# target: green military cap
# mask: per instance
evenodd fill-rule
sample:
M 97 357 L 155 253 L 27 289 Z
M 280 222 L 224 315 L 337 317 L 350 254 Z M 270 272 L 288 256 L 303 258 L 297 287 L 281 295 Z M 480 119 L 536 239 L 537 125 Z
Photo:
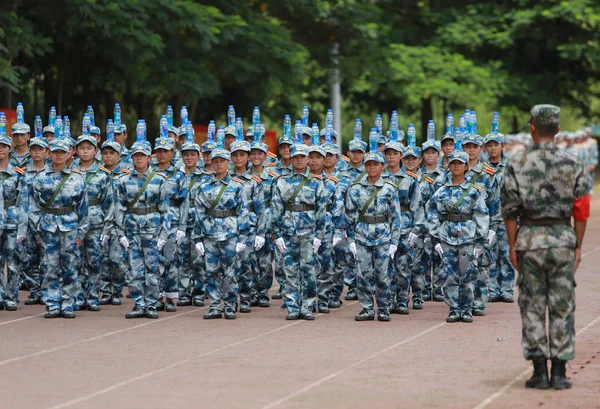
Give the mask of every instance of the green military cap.
M 539 126 L 550 125 L 558 125 L 559 123 L 561 110 L 558 106 L 546 104 L 542 104 L 540 105 L 536 105 L 532 108 L 530 112 L 531 116 L 529 122 Z

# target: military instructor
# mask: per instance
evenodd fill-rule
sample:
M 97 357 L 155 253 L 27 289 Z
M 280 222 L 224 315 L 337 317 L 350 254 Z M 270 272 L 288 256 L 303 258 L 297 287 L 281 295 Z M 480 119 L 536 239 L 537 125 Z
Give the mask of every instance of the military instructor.
M 557 389 L 571 388 L 571 382 L 566 376 L 566 362 L 575 357 L 575 285 L 574 274 L 581 260 L 581 247 L 590 210 L 589 182 L 585 175 L 583 163 L 577 158 L 557 148 L 553 138 L 559 131 L 560 108 L 552 105 L 536 105 L 531 109 L 530 130 L 534 143 L 529 149 L 511 158 L 506 169 L 505 179 L 501 191 L 502 212 L 508 236 L 511 262 L 518 271 L 519 303 L 522 320 L 522 346 L 525 359 L 533 361 L 534 374 L 524 385 L 529 388 L 546 389 L 550 387 Z M 547 365 L 548 358 L 552 361 L 551 376 L 549 381 Z M 546 332 L 546 311 L 549 318 L 549 326 Z

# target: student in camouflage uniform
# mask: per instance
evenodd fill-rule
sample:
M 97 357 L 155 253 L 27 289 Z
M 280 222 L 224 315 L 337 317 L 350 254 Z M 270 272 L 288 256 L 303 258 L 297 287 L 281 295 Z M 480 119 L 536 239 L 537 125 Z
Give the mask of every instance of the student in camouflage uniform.
M 31 157 L 29 151 L 28 143 L 30 139 L 30 127 L 26 124 L 16 124 L 12 126 L 12 135 L 14 146 L 10 156 L 10 163 L 11 167 L 17 167 L 24 169 L 31 161 Z
M 358 297 L 362 308 L 361 312 L 355 317 L 355 321 L 366 321 L 374 319 L 374 298 L 377 303 L 377 320 L 382 321 L 390 321 L 389 308 L 391 300 L 391 275 L 389 269 L 390 259 L 394 259 L 400 237 L 400 208 L 396 186 L 381 176 L 385 161 L 383 155 L 377 151 L 376 141 L 374 141 L 370 152 L 365 156 L 365 165 L 367 176 L 355 183 L 349 188 L 346 200 L 345 211 L 347 222 L 349 243 L 349 250 L 358 261 L 357 286 Z
M 30 217 L 35 230 L 40 233 L 42 250 L 41 270 L 44 277 L 42 285 L 43 300 L 47 310 L 44 318 L 75 318 L 74 304 L 78 283 L 77 273 L 78 263 L 77 253 L 88 230 L 88 205 L 83 176 L 80 171 L 66 167 L 69 149 L 68 143 L 61 139 L 55 139 L 50 144 L 50 157 L 52 161 L 33 181 L 29 199 Z
M 101 269 L 104 259 L 104 247 L 108 242 L 109 232 L 112 228 L 112 223 L 107 221 L 107 216 L 113 213 L 114 202 L 110 180 L 110 171 L 97 163 L 95 157 L 97 151 L 96 138 L 91 135 L 82 135 L 76 140 L 78 159 L 77 164 L 72 167 L 78 170 L 84 175 L 84 185 L 88 201 L 88 220 L 89 226 L 80 249 L 82 258 L 81 267 L 79 276 L 80 288 L 76 301 L 76 309 L 87 309 L 91 311 L 99 311 L 99 293 Z
M 132 169 L 133 165 L 132 160 L 132 154 L 130 150 L 126 146 L 127 137 L 128 137 L 127 131 L 127 127 L 123 122 L 119 125 L 115 125 L 114 130 L 114 140 L 121 146 L 120 153 L 119 166 L 123 169 Z
M 115 224 L 121 246 L 128 252 L 130 269 L 128 284 L 129 291 L 135 303 L 133 310 L 125 315 L 127 319 L 145 318 L 158 319 L 157 306 L 159 295 L 160 264 L 159 255 L 171 233 L 170 213 L 166 175 L 151 170 L 150 166 L 151 146 L 147 141 L 136 141 L 132 147 L 132 158 L 135 168 L 129 173 L 114 180 L 116 197 L 115 218 Z
M 299 318 L 307 320 L 314 320 L 313 310 L 315 299 L 317 294 L 315 270 L 316 257 L 323 238 L 325 205 L 324 190 L 322 179 L 320 175 L 310 175 L 308 167 L 308 146 L 298 143 L 292 146 L 291 151 L 293 170 L 289 175 L 279 178 L 273 191 L 271 207 L 272 211 L 272 231 L 276 238 L 275 243 L 278 250 L 282 255 L 282 262 L 285 279 L 283 287 L 284 304 L 288 311 L 286 320 L 295 320 Z
M 483 250 L 483 244 L 487 239 L 489 224 L 489 219 L 485 202 L 485 193 L 482 187 L 469 181 L 465 176 L 468 165 L 468 155 L 463 152 L 455 151 L 448 155 L 450 176 L 447 181 L 430 199 L 426 206 L 427 224 L 430 235 L 438 240 L 434 250 L 441 256 L 446 279 L 443 290 L 446 303 L 451 309 L 446 322 L 456 322 L 461 321 L 469 323 L 473 321 L 471 310 L 474 296 L 474 288 L 477 277 L 478 261 Z
M 229 175 L 228 168 L 231 160 L 229 152 L 222 148 L 215 148 L 211 154 L 211 162 L 215 173 L 207 181 L 203 183 L 195 199 L 196 213 L 196 225 L 194 229 L 194 240 L 196 249 L 200 256 L 205 258 L 205 286 L 210 302 L 210 308 L 208 313 L 204 315 L 204 319 L 219 319 L 224 315 L 226 319 L 236 319 L 236 307 L 238 294 L 239 254 L 246 250 L 245 244 L 248 239 L 249 230 L 248 215 L 248 202 L 243 180 Z M 219 128 L 217 135 L 219 142 L 224 138 L 223 129 Z
M 20 283 L 19 260 L 17 254 L 17 246 L 22 244 L 26 237 L 27 226 L 28 192 L 25 177 L 25 173 L 22 169 L 10 165 L 10 158 L 12 139 L 5 135 L 0 135 L 0 171 L 3 200 L 3 211 L 5 218 L 2 223 L 3 229 L 0 241 L 0 266 L 2 273 L 0 277 L 0 309 L 6 308 L 7 311 L 17 311 L 18 295 Z M 6 287 L 4 281 L 4 271 L 6 265 Z
M 25 301 L 25 305 L 30 305 L 39 304 L 42 298 L 41 287 L 43 277 L 40 270 L 41 248 L 38 242 L 42 240 L 39 233 L 32 224 L 32 218 L 27 213 L 27 226 L 28 230 L 25 238 L 17 252 L 20 260 L 21 270 L 25 281 L 30 292 L 29 298 Z M 34 179 L 45 167 L 45 162 L 48 151 L 48 143 L 42 138 L 31 138 L 29 146 L 32 159 L 24 170 L 25 172 L 25 183 L 27 187 L 27 192 L 28 198 L 31 191 Z
M 534 143 L 528 150 L 511 158 L 506 168 L 502 193 L 502 211 L 509 241 L 511 262 L 518 270 L 519 304 L 522 320 L 522 346 L 525 359 L 533 361 L 534 374 L 526 383 L 525 387 L 545 389 L 549 387 L 557 389 L 571 388 L 571 383 L 566 376 L 566 362 L 575 358 L 575 272 L 581 260 L 581 249 L 590 208 L 588 179 L 581 161 L 558 149 L 553 139 L 560 129 L 559 124 L 560 108 L 552 105 L 536 105 L 531 109 L 530 130 Z M 547 359 L 552 361 L 551 377 L 548 381 Z M 548 314 L 549 330 L 546 332 L 546 314 Z M 574 228 L 569 224 L 572 216 L 574 220 Z M 517 219 L 521 225 L 517 233 Z

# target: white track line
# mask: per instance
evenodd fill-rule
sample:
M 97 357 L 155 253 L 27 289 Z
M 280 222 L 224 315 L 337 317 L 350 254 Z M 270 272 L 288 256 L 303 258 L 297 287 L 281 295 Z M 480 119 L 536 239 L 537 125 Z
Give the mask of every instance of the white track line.
M 0 362 L 0 366 L 21 360 L 31 358 L 50 353 L 75 346 L 86 342 L 93 341 L 132 330 L 159 323 L 182 316 L 190 314 L 207 308 L 209 307 L 201 307 L 182 313 L 167 316 L 158 320 L 151 320 L 145 323 L 130 327 L 114 331 L 109 332 L 99 335 L 63 345 L 47 349 L 33 353 L 12 358 Z
M 44 315 L 46 313 L 41 313 L 34 315 L 20 318 L 8 321 L 2 322 L 1 321 L 0 326 L 5 325 L 12 323 L 21 321 Z
M 263 407 L 263 409 L 269 409 L 284 403 L 292 398 L 312 389 L 336 377 L 346 371 L 389 351 L 414 340 L 447 324 L 442 322 L 419 333 L 413 336 L 388 347 L 381 350 L 365 358 L 355 362 L 327 376 L 320 379 L 315 382 L 280 399 L 270 403 Z
M 48 409 L 60 409 L 69 407 L 96 397 L 132 383 L 155 375 L 168 370 L 220 352 L 229 348 L 237 346 L 249 341 L 251 341 L 303 323 L 303 320 L 299 320 L 274 329 L 224 346 L 218 349 L 209 351 L 190 358 L 184 359 L 164 367 L 140 375 L 123 381 L 92 393 L 63 403 L 47 408 Z M 341 306 L 340 309 L 358 303 L 355 301 Z M 322 314 L 317 314 L 317 316 L 324 315 Z
M 589 255 L 590 254 L 594 253 L 600 250 L 600 246 L 598 247 L 596 247 L 596 248 L 585 253 L 581 256 L 583 258 Z

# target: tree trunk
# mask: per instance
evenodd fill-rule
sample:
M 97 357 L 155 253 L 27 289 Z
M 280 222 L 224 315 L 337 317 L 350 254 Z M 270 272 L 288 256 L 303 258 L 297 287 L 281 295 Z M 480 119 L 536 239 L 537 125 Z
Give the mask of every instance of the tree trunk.
M 65 72 L 64 68 L 61 68 L 59 74 L 59 85 L 57 107 L 57 115 L 61 115 L 62 117 L 63 94 L 64 86 L 64 80 Z
M 426 140 L 427 133 L 427 129 L 428 121 L 433 118 L 432 105 L 431 101 L 431 97 L 427 97 L 422 99 L 421 112 L 421 131 L 418 137 L 418 141 L 422 141 Z
M 513 115 L 512 126 L 512 132 L 513 134 L 517 134 L 518 132 L 518 120 L 516 114 L 514 117 Z

